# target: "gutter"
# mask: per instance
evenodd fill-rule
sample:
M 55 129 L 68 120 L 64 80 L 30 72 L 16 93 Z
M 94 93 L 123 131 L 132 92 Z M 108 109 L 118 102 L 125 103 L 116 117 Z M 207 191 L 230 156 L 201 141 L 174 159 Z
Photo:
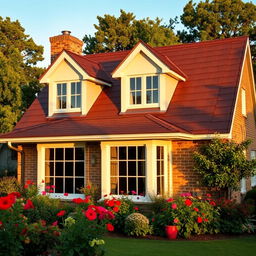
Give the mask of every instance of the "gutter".
M 19 154 L 20 154 L 20 161 L 17 161 L 17 179 L 19 183 L 24 184 L 25 184 L 25 179 L 24 181 L 25 175 L 24 177 L 25 169 L 25 158 L 24 151 L 22 149 L 18 149 L 18 148 L 13 146 L 12 143 L 13 142 L 7 141 L 8 148 L 9 148 L 15 151 Z M 20 173 L 19 171 L 20 169 Z

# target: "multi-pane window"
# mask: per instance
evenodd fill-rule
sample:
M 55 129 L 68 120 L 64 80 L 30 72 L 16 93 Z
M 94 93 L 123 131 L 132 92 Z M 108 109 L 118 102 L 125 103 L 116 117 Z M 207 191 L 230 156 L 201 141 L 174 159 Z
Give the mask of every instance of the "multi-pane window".
M 57 85 L 57 97 L 56 108 L 59 109 L 66 109 L 67 107 L 67 84 L 65 83 L 60 83 L 58 84 Z
M 158 76 L 147 76 L 146 79 L 146 103 L 148 104 L 153 103 L 157 103 L 159 102 L 158 95 L 159 90 L 158 87 Z
M 79 193 L 78 189 L 84 186 L 84 166 L 85 162 L 84 155 L 84 148 L 77 147 L 73 148 L 45 148 L 45 186 L 51 185 L 55 186 L 53 193 Z
M 131 77 L 130 80 L 130 106 L 138 107 L 150 105 L 153 107 L 158 105 L 159 101 L 159 76 L 155 75 L 156 76 L 151 76 Z
M 134 78 L 130 78 L 130 104 L 132 105 L 141 104 L 141 89 L 142 91 L 141 84 L 141 77 L 136 77 Z
M 81 82 L 72 82 L 71 85 L 71 108 L 80 108 L 81 106 Z
M 111 187 L 111 193 L 116 195 L 123 194 L 134 194 L 134 192 L 137 194 L 145 194 L 146 167 L 145 146 L 120 146 L 118 147 L 111 147 L 110 169 Z
M 160 195 L 164 195 L 164 147 L 162 146 L 158 146 L 156 147 L 157 153 L 157 194 Z

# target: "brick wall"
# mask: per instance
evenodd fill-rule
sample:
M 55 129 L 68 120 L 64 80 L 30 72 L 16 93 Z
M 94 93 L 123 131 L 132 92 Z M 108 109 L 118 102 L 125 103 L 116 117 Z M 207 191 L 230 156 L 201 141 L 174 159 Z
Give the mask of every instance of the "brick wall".
M 245 64 L 242 76 L 241 84 L 241 88 L 239 92 L 237 103 L 235 111 L 233 127 L 232 132 L 232 137 L 236 142 L 240 142 L 246 139 L 251 139 L 252 143 L 249 147 L 247 151 L 247 157 L 250 158 L 250 150 L 256 150 L 256 138 L 255 115 L 255 111 L 253 101 L 254 103 L 253 94 L 253 84 L 249 72 L 249 61 L 247 60 Z M 246 101 L 247 117 L 242 115 L 242 104 L 241 91 L 242 87 L 246 93 Z M 251 187 L 251 180 L 250 178 L 246 180 L 246 188 L 248 191 Z M 240 196 L 240 192 L 234 193 L 234 194 L 238 199 Z
M 82 50 L 83 42 L 77 38 L 73 36 L 66 34 L 62 35 L 60 35 L 52 37 L 50 37 L 51 49 L 51 62 L 53 62 L 53 61 L 60 52 L 64 49 L 68 50 L 70 51 L 81 55 L 82 54 Z

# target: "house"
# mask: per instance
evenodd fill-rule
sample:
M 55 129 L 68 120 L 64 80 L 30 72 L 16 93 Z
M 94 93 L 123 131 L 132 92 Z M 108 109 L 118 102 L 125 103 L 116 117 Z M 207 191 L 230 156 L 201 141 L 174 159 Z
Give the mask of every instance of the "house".
M 79 196 L 77 189 L 89 183 L 99 186 L 102 196 L 111 193 L 115 195 L 129 193 L 134 201 L 150 201 L 151 196 L 164 194 L 175 195 L 184 192 L 200 193 L 205 189 L 200 187 L 198 174 L 193 171 L 192 153 L 202 144 L 215 137 L 217 132 L 219 137 L 240 142 L 251 137 L 253 141 L 247 153 L 248 157 L 255 157 L 256 152 L 255 105 L 255 88 L 248 37 L 241 37 L 153 48 L 143 42 L 139 42 L 132 50 L 88 55 L 82 56 L 82 41 L 72 36 L 69 31 L 63 31 L 61 35 L 50 37 L 52 63 L 40 79 L 45 87 L 18 123 L 12 132 L 1 136 L 0 142 L 7 142 L 10 147 L 14 143 L 18 144 L 18 176 L 22 181 L 30 179 L 42 185 L 55 185 L 53 196 L 62 197 L 64 192 L 69 194 L 68 199 Z M 242 192 L 251 188 L 251 180 L 242 181 Z

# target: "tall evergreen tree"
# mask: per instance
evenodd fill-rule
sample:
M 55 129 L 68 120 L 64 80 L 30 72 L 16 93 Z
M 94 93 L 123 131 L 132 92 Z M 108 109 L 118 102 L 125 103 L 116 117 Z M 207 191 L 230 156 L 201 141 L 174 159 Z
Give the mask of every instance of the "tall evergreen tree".
M 178 42 L 178 39 L 174 33 L 171 27 L 168 27 L 161 24 L 161 19 L 157 18 L 154 21 L 148 18 L 137 20 L 134 14 L 120 10 L 120 16 L 116 17 L 105 13 L 104 17 L 98 16 L 98 25 L 95 24 L 96 31 L 94 36 L 86 35 L 83 40 L 85 45 L 84 53 L 90 53 L 109 52 L 121 50 L 128 50 L 132 48 L 139 40 L 143 40 L 144 42 L 148 43 L 152 46 L 157 46 L 170 45 Z
M 43 60 L 43 47 L 36 45 L 32 38 L 25 34 L 25 30 L 18 21 L 12 21 L 8 18 L 4 19 L 0 16 L 0 133 L 4 133 L 10 131 L 21 115 L 24 110 L 28 105 L 34 99 L 34 95 L 27 97 L 28 88 L 30 88 L 32 84 L 36 93 L 40 87 L 36 81 L 42 71 L 42 69 L 35 67 L 37 62 Z M 22 99 L 26 100 L 24 103 Z

